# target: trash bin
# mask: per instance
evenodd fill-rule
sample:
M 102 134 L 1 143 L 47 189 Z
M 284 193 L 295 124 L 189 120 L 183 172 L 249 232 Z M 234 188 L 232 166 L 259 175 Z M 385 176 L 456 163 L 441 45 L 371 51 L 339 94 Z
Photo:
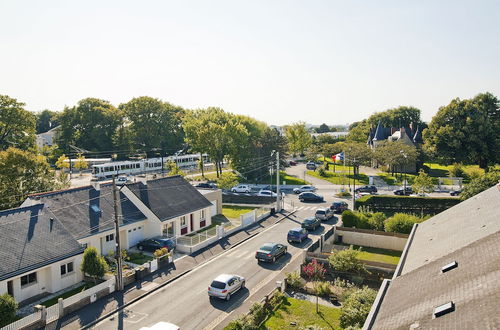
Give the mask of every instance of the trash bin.
M 271 207 L 270 214 L 270 215 L 274 215 L 276 212 L 274 206 L 272 209 Z

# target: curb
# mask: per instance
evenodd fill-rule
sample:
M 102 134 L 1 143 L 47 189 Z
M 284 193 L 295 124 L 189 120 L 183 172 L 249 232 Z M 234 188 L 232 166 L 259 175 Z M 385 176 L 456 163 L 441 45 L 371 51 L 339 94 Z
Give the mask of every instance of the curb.
M 210 260 L 210 259 L 199 264 L 195 267 L 187 270 L 177 275 L 147 292 L 118 307 L 114 310 L 107 313 L 101 316 L 95 320 L 81 327 L 81 329 L 87 329 L 104 320 L 116 313 L 122 310 L 128 306 L 146 297 L 152 293 L 157 291 L 165 286 L 187 274 L 196 269 Z M 259 234 L 261 233 L 259 232 L 252 234 L 240 241 L 230 246 L 228 249 L 221 253 L 225 253 L 236 247 Z M 294 210 L 287 215 L 284 215 L 275 222 L 278 223 L 292 214 L 296 212 L 296 210 Z

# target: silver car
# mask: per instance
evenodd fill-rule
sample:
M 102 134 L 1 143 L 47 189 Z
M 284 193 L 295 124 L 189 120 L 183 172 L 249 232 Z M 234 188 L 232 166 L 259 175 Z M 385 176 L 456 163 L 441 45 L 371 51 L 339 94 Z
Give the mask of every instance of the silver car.
M 208 288 L 208 293 L 209 297 L 216 297 L 221 299 L 230 300 L 231 295 L 240 289 L 245 288 L 245 278 L 239 275 L 221 274 L 214 279 Z
M 303 186 L 296 188 L 293 189 L 293 191 L 295 194 L 299 194 L 303 192 L 315 192 L 316 190 L 317 189 L 313 186 L 309 185 L 303 185 Z
M 316 210 L 315 217 L 323 221 L 324 221 L 328 220 L 334 216 L 334 211 L 329 208 L 320 208 Z

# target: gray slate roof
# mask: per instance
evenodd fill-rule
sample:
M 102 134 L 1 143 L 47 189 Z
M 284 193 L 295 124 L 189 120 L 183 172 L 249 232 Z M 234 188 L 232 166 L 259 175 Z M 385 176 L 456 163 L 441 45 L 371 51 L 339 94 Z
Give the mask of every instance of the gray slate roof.
M 0 211 L 0 280 L 2 280 L 24 273 L 77 254 L 83 253 L 83 248 L 66 229 L 61 222 L 54 218 L 45 205 L 39 204 L 34 206 L 22 207 L 4 211 Z M 53 217 L 53 221 L 49 220 Z
M 30 199 L 44 203 L 49 207 L 59 221 L 61 221 L 70 233 L 77 239 L 93 235 L 100 232 L 107 231 L 114 228 L 114 213 L 112 188 L 111 184 L 101 185 L 100 191 L 91 186 L 88 186 L 47 193 L 44 193 L 31 196 Z M 139 210 L 124 194 L 119 192 L 118 211 L 120 225 L 124 225 L 147 219 Z
M 173 176 L 149 181 L 145 184 L 140 182 L 126 186 L 162 221 L 186 214 L 208 207 L 212 205 L 200 192 L 180 176 Z

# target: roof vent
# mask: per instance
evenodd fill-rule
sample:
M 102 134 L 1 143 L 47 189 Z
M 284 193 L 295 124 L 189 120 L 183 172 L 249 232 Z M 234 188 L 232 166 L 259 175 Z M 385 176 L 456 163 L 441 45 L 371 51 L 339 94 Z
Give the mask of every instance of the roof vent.
M 93 205 L 90 206 L 90 207 L 94 213 L 98 214 L 102 214 L 100 213 L 102 212 L 98 205 L 93 204 Z
M 449 271 L 453 269 L 458 267 L 458 263 L 455 261 L 452 262 L 446 265 L 441 268 L 441 272 L 444 273 Z
M 451 301 L 447 303 L 437 307 L 434 310 L 433 317 L 436 318 L 444 315 L 454 311 L 455 310 L 455 306 L 453 302 L 454 301 Z

